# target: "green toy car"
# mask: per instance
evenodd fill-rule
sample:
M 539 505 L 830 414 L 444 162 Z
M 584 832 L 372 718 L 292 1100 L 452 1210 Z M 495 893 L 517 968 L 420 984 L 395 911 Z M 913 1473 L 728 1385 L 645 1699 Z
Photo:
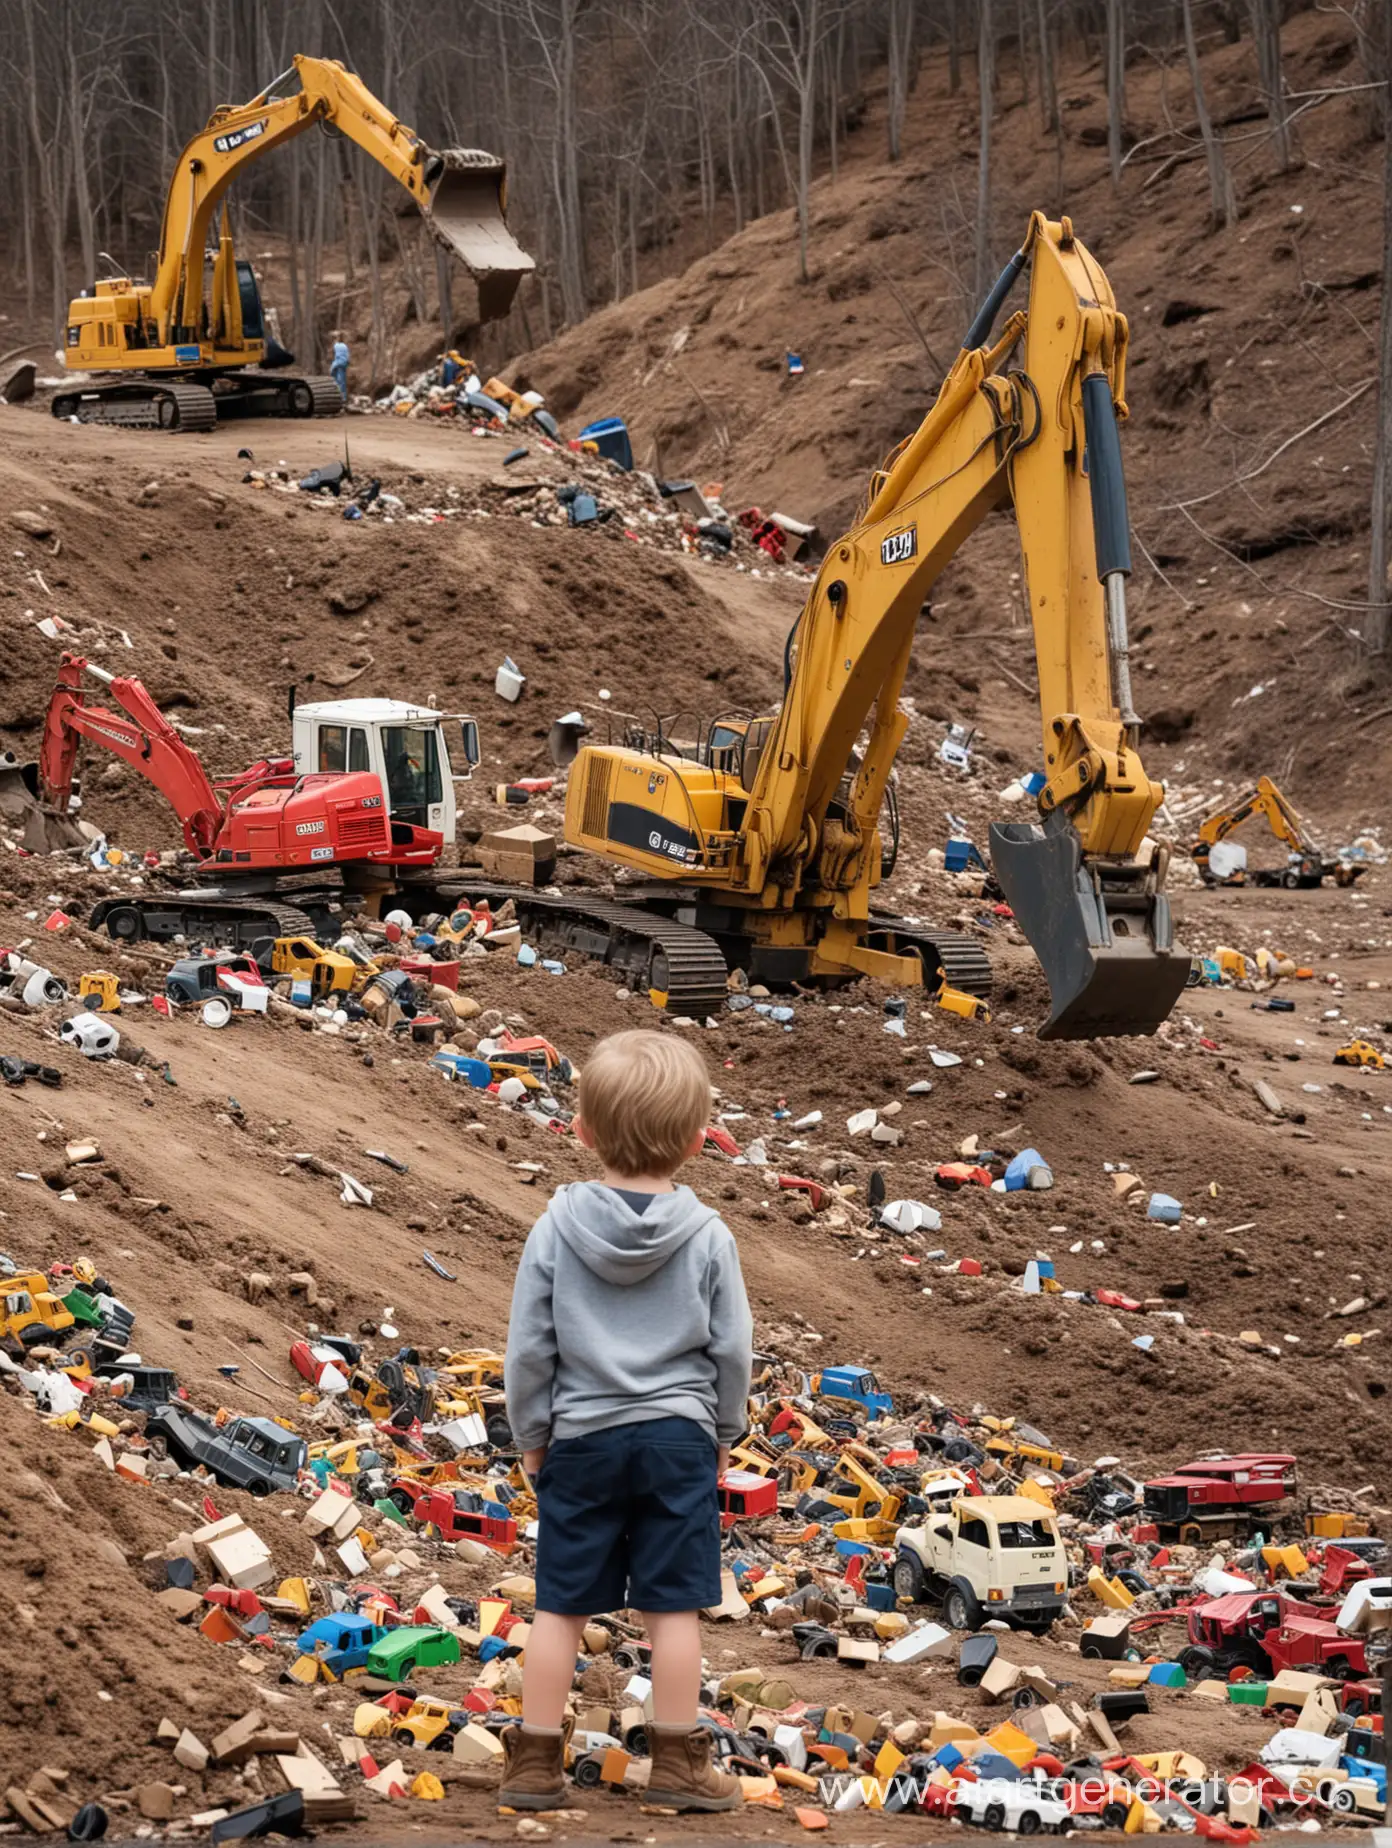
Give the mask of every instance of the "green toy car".
M 446 1629 L 429 1626 L 407 1626 L 396 1629 L 372 1647 L 365 1662 L 369 1675 L 401 1682 L 407 1681 L 418 1667 L 432 1667 L 460 1661 L 460 1642 L 458 1636 Z

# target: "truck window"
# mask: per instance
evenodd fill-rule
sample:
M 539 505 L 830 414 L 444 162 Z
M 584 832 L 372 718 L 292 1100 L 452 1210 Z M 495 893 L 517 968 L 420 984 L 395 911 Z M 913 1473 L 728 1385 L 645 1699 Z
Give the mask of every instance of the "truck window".
M 387 792 L 391 806 L 405 808 L 428 806 L 442 802 L 442 781 L 436 732 L 433 726 L 401 725 L 384 727 L 382 734 L 386 771 Z
M 1055 1535 L 1044 1521 L 1020 1521 L 999 1523 L 998 1530 L 1001 1546 L 1008 1548 L 1031 1548 L 1035 1549 L 1053 1547 Z
M 367 772 L 370 766 L 366 731 L 360 727 L 354 727 L 349 730 L 348 763 L 347 770 Z
M 19 1315 L 31 1312 L 33 1307 L 32 1301 L 29 1295 L 21 1292 L 5 1297 L 6 1315 Z
M 318 771 L 323 772 L 343 772 L 347 766 L 347 728 L 341 725 L 322 724 L 319 728 L 318 753 Z
M 960 1523 L 958 1538 L 961 1542 L 986 1548 L 990 1546 L 990 1533 L 986 1522 L 976 1517 L 964 1517 Z

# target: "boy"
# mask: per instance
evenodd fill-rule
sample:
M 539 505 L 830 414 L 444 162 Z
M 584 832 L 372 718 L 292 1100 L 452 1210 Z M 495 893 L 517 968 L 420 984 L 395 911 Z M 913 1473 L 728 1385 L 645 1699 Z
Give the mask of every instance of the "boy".
M 593 1614 L 630 1606 L 640 1611 L 652 1648 L 653 1716 L 649 1801 L 685 1810 L 726 1810 L 742 1801 L 738 1781 L 710 1764 L 711 1734 L 696 1723 L 702 1669 L 698 1611 L 721 1600 L 718 1482 L 745 1427 L 754 1333 L 734 1239 L 718 1215 L 672 1177 L 701 1148 L 712 1094 L 701 1056 L 674 1035 L 631 1030 L 602 1041 L 582 1071 L 576 1134 L 599 1157 L 604 1179 L 560 1187 L 527 1239 L 513 1293 L 505 1375 L 509 1420 L 538 1494 L 537 1612 L 525 1651 L 522 1725 L 504 1731 L 505 1769 L 499 1803 L 533 1811 L 564 1806 L 563 1719 L 584 1625 Z

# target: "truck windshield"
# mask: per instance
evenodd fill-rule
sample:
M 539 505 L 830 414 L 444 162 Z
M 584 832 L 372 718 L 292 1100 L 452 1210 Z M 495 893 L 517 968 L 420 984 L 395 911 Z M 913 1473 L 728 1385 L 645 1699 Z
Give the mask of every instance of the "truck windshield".
M 1001 1545 L 1007 1548 L 1048 1548 L 1053 1546 L 1056 1536 L 1044 1521 L 1000 1522 L 998 1529 Z
M 389 804 L 393 810 L 432 806 L 442 801 L 442 783 L 436 730 L 433 726 L 400 725 L 384 727 L 382 733 Z

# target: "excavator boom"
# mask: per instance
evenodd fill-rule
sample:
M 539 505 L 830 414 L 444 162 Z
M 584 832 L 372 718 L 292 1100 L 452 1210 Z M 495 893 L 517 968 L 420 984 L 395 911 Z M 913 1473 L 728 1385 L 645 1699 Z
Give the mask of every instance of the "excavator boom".
M 1166 857 L 1147 836 L 1164 791 L 1147 775 L 1137 749 L 1125 614 L 1125 582 L 1131 566 L 1117 417 L 1124 416 L 1126 325 L 1101 267 L 1063 221 L 1034 214 L 1025 240 L 981 311 L 923 423 L 872 479 L 867 506 L 826 558 L 794 631 L 783 702 L 776 715 L 747 723 L 736 749 L 711 741 L 696 764 L 672 752 L 589 746 L 581 750 L 568 784 L 566 838 L 686 890 L 682 919 L 750 949 L 751 965 L 783 978 L 843 980 L 858 973 L 900 983 L 924 979 L 918 935 L 878 923 L 869 901 L 882 867 L 878 817 L 908 720 L 898 701 L 935 580 L 988 512 L 1013 505 L 1024 559 L 1038 669 L 1044 785 L 1037 820 L 991 828 L 993 869 L 1048 978 L 1053 1008 L 1042 1034 L 1062 1038 L 1154 1032 L 1182 992 L 1190 961 L 1175 943 L 1163 887 Z M 992 341 L 991 327 L 1015 278 L 1029 267 L 1029 302 Z

